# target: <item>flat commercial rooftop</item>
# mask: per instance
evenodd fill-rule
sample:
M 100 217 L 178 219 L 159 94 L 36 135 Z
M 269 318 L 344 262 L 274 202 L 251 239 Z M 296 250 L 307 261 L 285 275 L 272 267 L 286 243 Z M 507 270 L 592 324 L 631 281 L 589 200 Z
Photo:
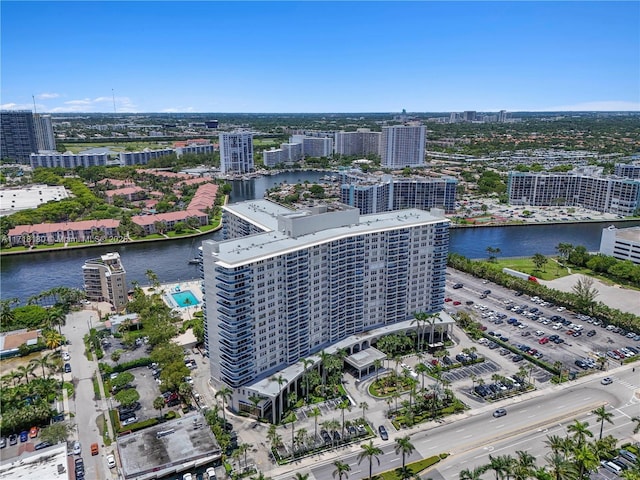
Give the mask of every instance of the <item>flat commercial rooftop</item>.
M 14 457 L 11 461 L 4 462 L 0 464 L 0 478 L 6 479 L 17 480 L 37 479 L 40 480 L 65 480 L 70 479 L 68 463 L 66 443 L 62 443 L 55 446 L 30 453 L 25 453 L 18 457 Z
M 160 478 L 169 474 L 182 472 L 213 462 L 221 457 L 221 449 L 205 419 L 200 413 L 195 413 L 133 433 L 118 438 L 117 443 L 125 479 L 131 479 L 142 480 Z
M 52 200 L 61 200 L 70 196 L 63 186 L 34 185 L 29 187 L 21 188 L 6 188 L 0 189 L 0 215 L 9 215 L 18 211 L 33 208 Z

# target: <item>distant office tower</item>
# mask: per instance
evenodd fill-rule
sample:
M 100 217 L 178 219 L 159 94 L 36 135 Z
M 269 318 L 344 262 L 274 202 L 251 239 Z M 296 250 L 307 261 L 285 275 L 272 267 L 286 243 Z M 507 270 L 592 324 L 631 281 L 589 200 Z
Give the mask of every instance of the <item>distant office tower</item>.
M 382 128 L 380 152 L 381 158 L 381 166 L 389 168 L 399 168 L 425 166 L 425 151 L 426 129 L 425 125 L 403 125 L 401 126 L 386 126 Z
M 501 110 L 498 115 L 498 122 L 500 123 L 504 123 L 507 121 L 508 115 L 506 110 Z
M 605 255 L 608 255 L 620 260 L 629 260 L 638 266 L 640 263 L 640 226 L 631 227 L 619 229 L 612 225 L 602 230 L 600 247 L 599 252 Z
M 56 143 L 52 123 L 51 115 L 34 114 L 34 122 L 37 146 L 39 151 L 56 151 Z
M 364 174 L 360 172 L 343 172 L 339 174 L 342 183 L 341 188 L 341 202 L 359 209 L 361 214 L 371 214 L 410 208 L 417 208 L 423 210 L 429 210 L 433 208 L 441 208 L 447 213 L 454 213 L 457 181 L 453 178 L 429 178 L 417 177 L 413 178 L 395 177 L 388 175 L 379 176 Z
M 615 164 L 614 174 L 621 177 L 632 179 L 640 179 L 640 164 Z
M 367 155 L 372 154 L 379 155 L 381 132 L 373 132 L 368 129 L 359 129 L 355 132 L 335 132 L 335 144 L 334 149 L 336 154 L 341 155 Z
M 458 119 L 458 113 L 454 112 L 451 112 L 450 115 L 449 119 L 449 123 L 457 123 Z
M 640 207 L 640 181 L 613 176 L 602 175 L 602 168 L 585 167 L 564 173 L 549 173 L 509 172 L 507 191 L 510 204 L 517 205 L 546 206 L 558 205 L 567 206 L 578 206 L 601 212 L 612 213 L 625 216 L 632 216 Z
M 219 121 L 217 120 L 208 120 L 204 122 L 204 123 L 207 129 L 217 129 L 219 125 Z
M 7 159 L 29 165 L 31 153 L 37 153 L 38 147 L 33 115 L 31 111 L 25 110 L 16 111 L 2 110 L 0 113 L 0 159 Z
M 206 318 L 206 338 L 212 381 L 219 386 L 227 386 L 233 389 L 232 408 L 244 411 L 253 408 L 249 399 L 253 394 L 264 398 L 258 405 L 262 417 L 269 409 L 275 421 L 281 413 L 276 397 L 287 388 L 270 380 L 274 373 L 291 366 L 292 372 L 282 372 L 286 382 L 293 384 L 305 371 L 294 364 L 340 342 L 341 348 L 354 353 L 370 346 L 372 340 L 361 335 L 378 331 L 381 335 L 410 328 L 415 312 L 435 313 L 442 310 L 449 237 L 449 223 L 441 211 L 427 212 L 415 209 L 364 216 L 347 206 L 332 212 L 321 206 L 308 211 L 287 212 L 282 207 L 262 199 L 223 206 L 225 223 L 233 216 L 234 232 L 245 232 L 250 236 L 217 242 L 212 240 L 203 242 L 203 284 Z
M 477 112 L 475 111 L 464 111 L 462 115 L 464 121 L 470 121 L 468 122 L 474 121 L 476 120 L 476 116 Z
M 219 137 L 220 151 L 220 169 L 222 173 L 237 173 L 242 174 L 254 171 L 253 142 L 253 137 L 252 133 L 241 132 L 237 133 L 220 133 Z
M 128 298 L 127 294 L 126 273 L 121 263 L 119 253 L 108 253 L 99 257 L 87 260 L 82 268 L 85 292 L 89 300 L 110 302 L 117 312 L 123 310 L 127 303 Z

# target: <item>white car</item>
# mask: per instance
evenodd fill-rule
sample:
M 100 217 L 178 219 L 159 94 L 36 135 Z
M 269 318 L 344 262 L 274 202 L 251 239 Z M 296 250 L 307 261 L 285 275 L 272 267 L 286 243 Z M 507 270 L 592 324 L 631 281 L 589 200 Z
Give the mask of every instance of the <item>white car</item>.
M 106 461 L 107 459 L 107 464 L 110 469 L 116 467 L 116 463 L 115 456 L 112 454 L 108 455 L 107 454 Z
M 216 480 L 217 477 L 216 476 L 215 470 L 213 467 L 209 467 L 206 471 L 206 477 L 204 477 L 208 480 Z
M 74 455 L 80 455 L 82 451 L 81 447 L 81 443 L 78 441 L 76 441 L 73 443 L 72 452 Z
M 562 307 L 558 307 L 557 310 L 556 308 L 557 312 L 562 312 L 567 309 L 565 308 L 567 307 L 560 306 Z
M 137 422 L 138 421 L 136 416 L 135 416 L 128 418 L 120 423 L 122 426 L 126 426 Z
M 69 361 L 70 359 L 70 354 L 66 351 L 62 353 L 62 357 L 64 361 Z

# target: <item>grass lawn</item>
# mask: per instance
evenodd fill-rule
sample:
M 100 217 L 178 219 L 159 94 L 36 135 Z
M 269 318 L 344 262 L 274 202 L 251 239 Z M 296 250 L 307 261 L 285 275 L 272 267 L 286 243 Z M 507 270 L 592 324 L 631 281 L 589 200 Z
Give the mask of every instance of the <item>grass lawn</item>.
M 566 276 L 570 274 L 566 267 L 560 267 L 556 261 L 550 257 L 546 257 L 549 259 L 548 263 L 543 266 L 541 271 L 537 269 L 531 258 L 498 259 L 497 263 L 499 264 L 501 268 L 508 268 L 531 275 L 543 280 L 552 280 Z

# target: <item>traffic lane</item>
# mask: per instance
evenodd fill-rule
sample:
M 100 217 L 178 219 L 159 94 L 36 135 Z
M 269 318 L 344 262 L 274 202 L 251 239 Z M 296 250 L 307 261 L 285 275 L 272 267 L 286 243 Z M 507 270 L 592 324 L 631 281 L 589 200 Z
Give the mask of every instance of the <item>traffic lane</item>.
M 383 454 L 378 456 L 380 464 L 372 457 L 372 474 L 375 475 L 385 471 L 391 470 L 402 467 L 402 453 L 395 454 L 395 439 L 389 439 L 390 444 L 383 445 L 374 443 L 383 450 Z M 358 453 L 351 453 L 340 458 L 336 455 L 336 459 L 349 465 L 351 469 L 348 473 L 348 478 L 368 478 L 369 474 L 369 459 L 365 458 L 358 463 Z M 335 479 L 334 473 L 337 467 L 331 462 L 311 469 L 311 472 L 316 480 L 330 480 Z M 411 455 L 405 455 L 405 463 L 408 464 L 419 460 L 423 458 L 416 448 Z M 396 438 L 403 436 L 399 434 Z
M 538 465 L 543 465 L 545 455 L 549 454 L 549 449 L 545 442 L 548 436 L 555 435 L 562 437 L 567 436 L 567 427 L 575 421 L 571 418 L 559 423 L 546 427 L 537 428 L 531 431 L 526 431 L 521 434 L 511 438 L 484 445 L 479 448 L 454 456 L 450 457 L 438 466 L 438 470 L 445 474 L 445 478 L 458 478 L 460 470 L 471 469 L 489 463 L 488 456 L 507 455 L 514 456 L 516 451 L 521 450 L 526 451 L 538 459 Z M 619 409 L 610 406 L 606 408 L 614 415 L 613 419 L 614 425 L 606 424 L 603 435 L 605 436 L 610 434 L 617 438 L 623 439 L 628 437 L 633 429 L 633 423 L 627 418 L 633 407 L 627 404 Z M 574 417 L 581 422 L 587 422 L 595 439 L 599 434 L 600 423 L 590 411 Z M 597 478 L 609 478 L 605 476 Z

